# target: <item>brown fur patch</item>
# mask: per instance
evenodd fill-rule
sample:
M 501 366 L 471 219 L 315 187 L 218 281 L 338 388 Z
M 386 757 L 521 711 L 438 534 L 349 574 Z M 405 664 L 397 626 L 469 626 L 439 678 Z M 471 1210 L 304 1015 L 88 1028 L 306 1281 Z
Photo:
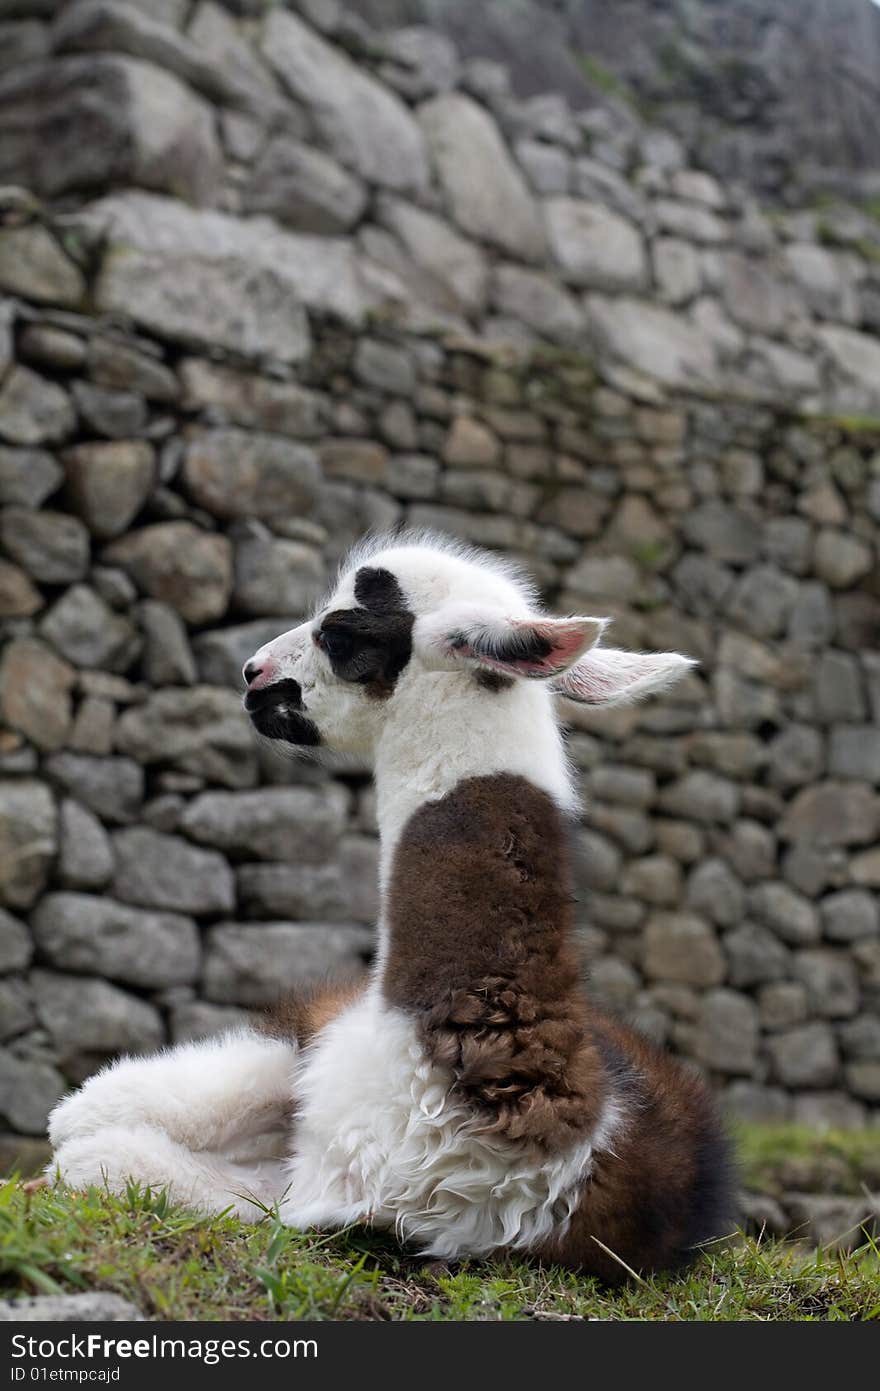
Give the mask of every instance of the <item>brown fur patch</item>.
M 428 1056 L 452 1070 L 456 1087 L 484 1119 L 488 1132 L 532 1145 L 539 1154 L 559 1152 L 590 1135 L 609 1096 L 618 1102 L 627 1118 L 610 1151 L 600 1153 L 566 1233 L 532 1253 L 615 1282 L 625 1273 L 603 1244 L 636 1270 L 673 1266 L 687 1259 L 689 1247 L 725 1232 L 731 1211 L 727 1148 L 709 1095 L 702 1083 L 635 1033 L 593 1009 L 587 1000 L 572 939 L 573 917 L 565 827 L 553 800 L 520 777 L 502 774 L 465 780 L 443 799 L 422 806 L 406 827 L 395 855 L 388 902 L 390 947 L 382 984 L 388 1001 L 415 1016 Z
M 571 941 L 572 914 L 565 833 L 560 813 L 549 796 L 518 776 L 502 774 L 465 780 L 441 801 L 424 804 L 407 825 L 395 855 L 389 897 L 390 949 L 382 986 L 388 1001 L 416 1015 L 429 1056 L 452 1069 L 459 1089 L 484 1116 L 488 1130 L 551 1152 L 564 1148 L 595 1125 L 605 1096 L 604 1066 L 598 1049 L 588 1034 L 587 1005 L 579 986 L 579 963 Z
M 592 1031 L 604 1056 L 611 1086 L 627 1112 L 627 1121 L 609 1150 L 596 1154 L 593 1170 L 565 1235 L 547 1242 L 533 1254 L 598 1276 L 609 1284 L 627 1278 L 621 1262 L 638 1271 L 675 1267 L 687 1263 L 698 1244 L 730 1232 L 735 1216 L 731 1164 L 726 1140 L 710 1093 L 699 1078 L 617 1020 L 596 1014 Z
M 288 1040 L 293 1039 L 302 1047 L 306 1046 L 321 1030 L 359 997 L 365 988 L 366 978 L 362 976 L 303 988 L 284 997 L 255 1018 L 255 1026 L 262 1032 L 272 1037 Z

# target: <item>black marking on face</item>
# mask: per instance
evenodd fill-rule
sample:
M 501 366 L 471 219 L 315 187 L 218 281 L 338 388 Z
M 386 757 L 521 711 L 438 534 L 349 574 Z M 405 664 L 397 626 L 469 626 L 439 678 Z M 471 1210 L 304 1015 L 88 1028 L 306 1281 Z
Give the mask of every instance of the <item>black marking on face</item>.
M 292 679 L 286 679 L 255 690 L 248 690 L 244 699 L 244 706 L 256 730 L 265 737 L 303 746 L 318 746 L 321 742 L 321 736 L 317 727 L 302 711 L 302 692 L 299 683 Z
M 387 570 L 363 566 L 355 577 L 355 597 L 360 607 L 333 611 L 325 616 L 315 637 L 316 644 L 326 653 L 335 674 L 341 680 L 363 685 L 368 696 L 374 699 L 387 699 L 392 693 L 397 679 L 411 658 L 414 615 L 407 608 L 405 598 L 395 577 Z

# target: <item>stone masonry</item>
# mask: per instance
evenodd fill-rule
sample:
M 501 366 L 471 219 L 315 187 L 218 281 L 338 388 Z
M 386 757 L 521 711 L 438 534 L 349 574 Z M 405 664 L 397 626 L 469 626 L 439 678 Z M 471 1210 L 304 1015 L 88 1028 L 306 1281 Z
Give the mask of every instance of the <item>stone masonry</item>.
M 380 35 L 332 4 L 16 0 L 0 8 L 0 1026 L 0 1161 L 43 1131 L 50 1106 L 109 1057 L 219 1030 L 298 981 L 370 959 L 376 905 L 376 825 L 367 769 L 292 759 L 256 741 L 240 708 L 240 664 L 258 645 L 308 614 L 348 545 L 370 528 L 430 526 L 521 559 L 557 610 L 613 615 L 616 644 L 690 653 L 700 664 L 666 699 L 601 715 L 571 707 L 569 747 L 586 802 L 576 858 L 584 959 L 594 996 L 708 1073 L 734 1115 L 825 1124 L 875 1124 L 880 1114 L 880 791 L 880 228 L 864 210 L 843 206 L 766 216 L 743 192 L 688 166 L 674 137 L 608 111 L 575 112 L 558 96 L 516 100 L 501 68 L 460 59 L 448 41 L 422 28 Z

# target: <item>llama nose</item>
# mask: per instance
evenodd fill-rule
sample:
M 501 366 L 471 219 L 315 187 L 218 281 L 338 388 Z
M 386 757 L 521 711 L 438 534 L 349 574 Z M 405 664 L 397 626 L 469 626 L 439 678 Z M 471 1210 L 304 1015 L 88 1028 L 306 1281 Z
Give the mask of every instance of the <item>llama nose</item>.
M 259 664 L 249 661 L 244 665 L 243 674 L 246 684 L 250 685 L 261 674 L 262 668 Z

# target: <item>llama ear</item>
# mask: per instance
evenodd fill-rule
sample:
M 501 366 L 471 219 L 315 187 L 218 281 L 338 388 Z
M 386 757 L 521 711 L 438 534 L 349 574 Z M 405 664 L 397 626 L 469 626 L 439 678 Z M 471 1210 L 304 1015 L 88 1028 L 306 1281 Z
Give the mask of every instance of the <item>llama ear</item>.
M 464 664 L 508 675 L 536 679 L 548 679 L 562 676 L 599 638 L 607 620 L 589 617 L 558 618 L 544 617 L 512 619 L 500 612 L 469 605 L 450 606 L 417 622 L 414 636 L 417 649 L 427 665 L 434 669 L 454 669 Z
M 556 692 L 580 703 L 606 706 L 628 704 L 665 689 L 685 674 L 697 662 L 675 653 L 633 653 L 610 648 L 595 647 L 554 682 Z

